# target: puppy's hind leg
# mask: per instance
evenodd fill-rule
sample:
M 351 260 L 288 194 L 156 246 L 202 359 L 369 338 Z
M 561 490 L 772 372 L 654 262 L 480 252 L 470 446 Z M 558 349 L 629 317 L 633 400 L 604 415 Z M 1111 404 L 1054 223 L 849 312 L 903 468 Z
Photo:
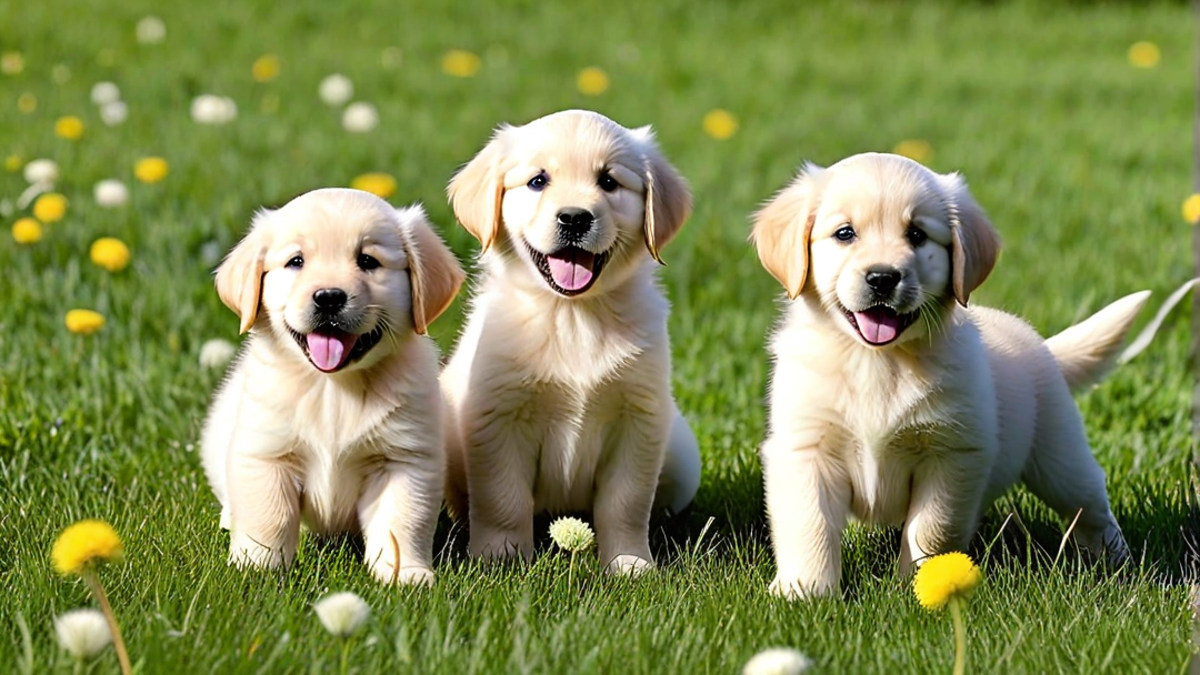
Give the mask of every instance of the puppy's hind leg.
M 1130 554 L 1121 530 L 1111 510 L 1105 483 L 1105 475 L 1090 449 L 1081 417 L 1063 382 L 1049 391 L 1043 390 L 1039 399 L 1038 421 L 1033 448 L 1022 475 L 1023 481 L 1030 491 L 1054 510 L 1068 524 L 1079 515 L 1073 533 L 1077 541 L 1086 549 L 1111 565 L 1117 566 L 1128 560 Z
M 662 470 L 659 476 L 654 503 L 654 511 L 659 512 L 666 510 L 672 515 L 679 513 L 692 503 L 698 489 L 701 478 L 701 463 L 698 444 L 687 421 L 676 408 L 675 414 L 668 439 L 666 453 Z

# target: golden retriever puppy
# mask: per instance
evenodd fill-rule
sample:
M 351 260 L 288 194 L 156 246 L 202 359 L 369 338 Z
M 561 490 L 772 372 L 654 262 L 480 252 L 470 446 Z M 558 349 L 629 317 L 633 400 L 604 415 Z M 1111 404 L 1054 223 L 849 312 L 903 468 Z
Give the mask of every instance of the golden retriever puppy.
M 1019 480 L 1067 521 L 1079 516 L 1073 531 L 1081 546 L 1118 563 L 1129 553 L 1106 496 L 1105 476 L 1090 451 L 1081 417 L 1069 391 L 1099 380 L 1113 360 L 1148 291 L 1127 296 L 1081 324 L 1045 341 L 1020 317 L 968 304 L 968 295 L 990 275 L 1001 241 L 958 174 L 940 175 L 902 156 L 862 153 L 824 169 L 811 164 L 756 215 L 752 237 L 764 267 L 782 283 L 791 301 L 769 347 L 775 361 L 769 400 L 769 430 L 762 448 L 767 508 L 778 571 L 770 590 L 790 598 L 835 593 L 841 580 L 840 536 L 850 516 L 870 524 L 903 525 L 902 572 L 931 555 L 966 548 L 984 508 Z
M 432 583 L 432 541 L 443 492 L 445 462 L 437 351 L 425 328 L 450 304 L 465 277 L 454 256 L 431 229 L 420 206 L 397 209 L 369 193 L 346 189 L 322 189 L 303 194 L 277 210 L 258 213 L 249 232 L 218 268 L 215 284 L 222 300 L 238 315 L 249 338 L 214 400 L 202 436 L 202 461 L 211 486 L 222 505 L 221 525 L 231 530 L 230 561 L 239 566 L 275 567 L 289 563 L 296 553 L 301 521 L 318 534 L 361 532 L 365 539 L 365 559 L 375 577 L 385 582 Z
M 690 503 L 699 484 L 700 466 L 697 443 L 671 396 L 668 303 L 655 278 L 659 249 L 671 240 L 691 212 L 691 195 L 683 179 L 661 154 L 648 127 L 630 130 L 595 112 L 565 110 L 519 127 L 501 126 L 486 147 L 454 176 L 447 191 L 459 222 L 481 241 L 481 276 L 463 334 L 440 379 L 448 404 L 448 500 L 453 513 L 469 515 L 470 555 L 497 558 L 533 555 L 533 517 L 537 512 L 594 511 L 600 558 L 612 572 L 637 572 L 652 565 L 647 533 L 653 507 L 679 511 Z

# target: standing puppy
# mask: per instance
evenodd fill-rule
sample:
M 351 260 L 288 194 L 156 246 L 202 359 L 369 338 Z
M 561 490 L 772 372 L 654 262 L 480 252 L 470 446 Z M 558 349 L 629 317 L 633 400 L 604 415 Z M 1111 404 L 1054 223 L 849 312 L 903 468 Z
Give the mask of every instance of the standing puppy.
M 369 193 L 345 189 L 323 189 L 304 194 L 277 210 L 258 213 L 250 231 L 217 270 L 216 287 L 223 301 L 241 318 L 241 329 L 252 334 L 212 404 L 202 437 L 203 466 L 222 507 L 221 524 L 231 530 L 231 563 L 271 568 L 289 563 L 296 553 L 301 519 L 317 534 L 363 532 L 367 564 L 381 582 L 432 583 L 432 540 L 443 493 L 444 447 L 436 346 L 422 334 L 454 297 L 465 276 L 454 257 L 433 231 L 419 205 L 398 210 Z
M 667 300 L 654 279 L 659 250 L 674 236 L 691 212 L 691 196 L 682 178 L 660 154 L 649 127 L 629 130 L 594 112 L 566 110 L 519 127 L 501 126 L 487 146 L 451 180 L 448 191 L 457 218 L 482 244 L 482 277 L 461 339 L 441 378 L 448 405 L 449 503 L 456 514 L 469 513 L 471 555 L 498 558 L 532 555 L 534 513 L 593 510 L 601 559 L 614 572 L 636 572 L 653 564 L 647 538 L 652 506 L 678 511 L 691 503 L 700 479 L 698 445 L 671 395 Z
M 911 160 L 893 155 L 863 153 L 824 169 L 811 165 L 757 214 L 752 236 L 764 267 L 782 283 L 792 301 L 770 345 L 775 361 L 770 397 L 769 433 L 762 448 L 767 504 L 778 570 L 770 590 L 791 597 L 827 594 L 839 589 L 841 533 L 850 515 L 872 524 L 903 525 L 902 572 L 929 555 L 967 548 L 983 509 L 1019 480 L 1068 521 L 1079 514 L 1073 534 L 1084 547 L 1117 563 L 1129 555 L 1107 499 L 1104 475 L 1090 451 L 1083 424 L 1069 391 L 1101 379 L 1149 293 L 1128 295 L 1079 325 L 1045 341 L 1023 319 L 995 310 L 967 305 L 969 294 L 989 275 L 1001 246 L 997 235 L 958 175 L 939 175 Z

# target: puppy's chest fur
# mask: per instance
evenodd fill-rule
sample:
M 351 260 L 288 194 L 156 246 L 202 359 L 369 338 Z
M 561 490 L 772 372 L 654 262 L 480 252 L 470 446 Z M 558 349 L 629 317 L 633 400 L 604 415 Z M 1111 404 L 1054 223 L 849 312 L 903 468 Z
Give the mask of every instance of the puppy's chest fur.
M 303 514 L 310 529 L 324 533 L 354 531 L 358 529 L 357 508 L 366 480 L 390 459 L 395 459 L 407 448 L 428 442 L 429 429 L 437 424 L 427 420 L 422 423 L 422 411 L 413 390 L 421 385 L 411 380 L 413 374 L 397 367 L 401 360 L 394 355 L 368 373 L 349 373 L 337 378 L 309 371 L 307 365 L 272 363 L 270 368 L 253 368 L 255 375 L 243 379 L 239 433 L 275 439 L 272 443 L 256 442 L 255 454 L 276 458 L 291 466 L 301 495 Z M 280 388 L 292 390 L 290 396 L 280 396 Z M 430 379 L 434 369 L 417 367 L 415 371 L 428 370 Z M 257 356 L 252 348 L 249 358 Z
M 669 398 L 669 352 L 667 345 L 666 300 L 657 291 L 631 307 L 604 297 L 597 302 L 540 301 L 523 310 L 519 303 L 493 303 L 477 314 L 479 335 L 488 335 L 490 342 L 476 341 L 465 416 L 477 419 L 480 434 L 494 422 L 513 435 L 513 446 L 535 462 L 534 498 L 537 511 L 590 510 L 597 470 L 604 465 L 609 449 L 624 435 L 660 426 L 664 442 L 669 410 L 661 403 Z M 453 371 L 468 362 L 465 354 L 458 354 L 448 370 Z
M 774 384 L 772 414 L 774 426 L 790 431 L 792 438 L 817 451 L 830 470 L 843 475 L 850 483 L 852 513 L 862 521 L 884 524 L 900 524 L 906 516 L 914 474 L 923 463 L 935 462 L 958 449 L 977 446 L 981 413 L 986 424 L 991 394 L 986 373 L 965 375 L 957 355 L 942 353 L 939 359 L 922 349 L 913 354 L 875 351 L 817 331 L 794 330 L 785 345 L 777 342 L 778 370 Z M 972 331 L 963 337 L 967 347 L 978 346 L 977 336 Z

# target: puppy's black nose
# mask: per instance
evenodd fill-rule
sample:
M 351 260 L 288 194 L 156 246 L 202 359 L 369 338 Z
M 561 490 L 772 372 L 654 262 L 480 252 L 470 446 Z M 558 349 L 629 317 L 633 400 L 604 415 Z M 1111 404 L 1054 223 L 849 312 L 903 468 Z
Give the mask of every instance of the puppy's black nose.
M 897 270 L 889 267 L 869 268 L 865 275 L 865 279 L 867 283 L 876 294 L 885 294 L 889 293 L 895 289 L 901 279 L 901 273 Z
M 332 314 L 341 310 L 345 305 L 347 301 L 347 294 L 342 289 L 334 288 L 327 288 L 315 291 L 313 295 L 314 304 L 319 312 Z
M 560 210 L 557 214 L 557 223 L 560 229 L 568 234 L 579 236 L 587 232 L 591 227 L 595 219 L 594 214 L 590 211 L 586 209 L 574 207 L 568 207 Z

